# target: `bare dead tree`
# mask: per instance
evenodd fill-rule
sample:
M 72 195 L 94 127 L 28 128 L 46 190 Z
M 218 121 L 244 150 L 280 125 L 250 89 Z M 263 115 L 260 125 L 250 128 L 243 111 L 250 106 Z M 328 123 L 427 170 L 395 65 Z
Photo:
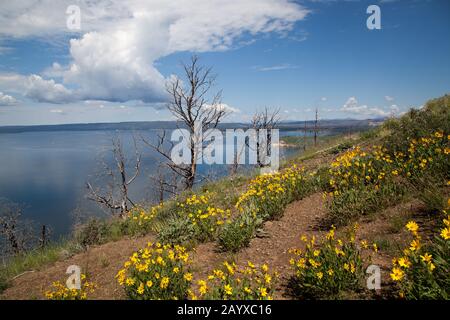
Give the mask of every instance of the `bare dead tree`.
M 134 172 L 130 177 L 127 172 L 128 166 L 128 161 L 124 153 L 122 144 L 120 138 L 114 138 L 112 141 L 112 150 L 114 165 L 112 168 L 106 161 L 103 162 L 104 170 L 102 176 L 108 180 L 106 187 L 100 188 L 93 187 L 89 181 L 86 184 L 88 191 L 87 198 L 97 203 L 108 210 L 110 210 L 113 215 L 119 211 L 119 217 L 124 218 L 128 212 L 131 206 L 135 206 L 129 195 L 129 186 L 133 183 L 140 173 L 141 159 L 141 155 L 138 150 L 136 143 L 136 139 L 133 137 L 135 153 L 134 166 Z
M 304 124 L 304 136 L 303 143 L 304 141 L 303 150 L 306 151 L 307 137 L 307 122 L 305 119 Z
M 51 230 L 48 226 L 44 225 L 42 225 L 41 230 L 41 232 L 39 240 L 39 246 L 41 249 L 46 247 L 50 241 L 51 231 Z
M 252 118 L 251 124 L 251 128 L 255 129 L 257 132 L 262 129 L 267 129 L 267 146 L 271 146 L 271 142 L 272 138 L 271 130 L 276 128 L 276 127 L 280 121 L 280 115 L 279 117 L 280 109 L 271 110 L 267 107 L 261 112 L 256 112 Z M 262 163 L 260 154 L 263 146 L 260 146 L 259 139 L 257 139 L 256 147 L 257 157 L 257 167 L 263 167 L 266 166 Z
M 317 146 L 317 142 L 318 126 L 318 108 L 316 108 L 315 113 L 314 131 L 314 146 Z
M 150 175 L 150 181 L 151 179 L 156 187 L 157 195 L 157 199 L 160 204 L 165 200 L 165 195 L 176 195 L 178 188 L 177 179 L 177 175 L 173 172 L 168 172 L 164 165 L 160 164 L 155 174 Z
M 178 123 L 187 129 L 190 135 L 189 140 L 190 160 L 190 164 L 177 164 L 173 162 L 170 156 L 170 151 L 167 147 L 167 141 L 165 132 L 159 136 L 156 145 L 144 140 L 144 142 L 165 158 L 165 165 L 173 172 L 182 179 L 183 189 L 190 189 L 194 185 L 197 173 L 198 158 L 201 151 L 202 145 L 198 140 L 197 132 L 196 128 L 200 128 L 204 134 L 208 129 L 216 128 L 219 123 L 226 114 L 226 110 L 221 106 L 221 91 L 211 95 L 209 93 L 216 81 L 216 76 L 212 73 L 212 69 L 203 66 L 199 64 L 199 58 L 194 55 L 188 64 L 183 64 L 184 78 L 174 77 L 166 84 L 166 89 L 170 97 L 170 101 L 167 105 L 168 110 L 174 115 Z
M 0 201 L 0 235 L 3 239 L 3 245 L 0 247 L 5 255 L 18 255 L 34 247 L 36 238 L 34 235 L 34 230 L 31 222 L 22 220 L 22 210 L 21 206 L 6 199 L 2 198 Z
M 237 174 L 239 167 L 239 159 L 241 156 L 244 151 L 245 153 L 245 147 L 247 144 L 247 143 L 243 145 L 242 145 L 240 149 L 241 150 L 236 150 L 236 152 L 234 152 L 233 162 L 234 163 L 229 166 L 229 171 L 231 176 L 233 176 Z

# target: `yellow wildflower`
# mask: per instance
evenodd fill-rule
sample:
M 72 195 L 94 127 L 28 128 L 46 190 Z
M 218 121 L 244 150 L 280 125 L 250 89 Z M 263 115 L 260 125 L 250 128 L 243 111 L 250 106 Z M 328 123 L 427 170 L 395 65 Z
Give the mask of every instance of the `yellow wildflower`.
M 393 281 L 399 281 L 403 279 L 404 273 L 401 269 L 397 268 L 393 268 L 392 273 L 390 275 Z

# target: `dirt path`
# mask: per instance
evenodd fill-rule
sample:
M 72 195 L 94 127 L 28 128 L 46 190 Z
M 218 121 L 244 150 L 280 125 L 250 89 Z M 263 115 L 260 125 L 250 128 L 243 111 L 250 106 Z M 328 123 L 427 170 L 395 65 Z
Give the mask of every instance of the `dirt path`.
M 224 261 L 228 259 L 234 260 L 238 265 L 243 266 L 249 261 L 257 265 L 268 264 L 271 269 L 279 273 L 280 277 L 275 296 L 276 300 L 285 298 L 285 291 L 287 283 L 291 275 L 289 261 L 291 257 L 288 252 L 291 247 L 303 248 L 304 244 L 300 239 L 301 235 L 318 235 L 319 231 L 314 231 L 313 228 L 317 222 L 326 213 L 321 193 L 317 193 L 299 201 L 292 203 L 287 207 L 283 216 L 280 220 L 266 222 L 264 225 L 264 236 L 252 240 L 249 247 L 245 248 L 235 255 L 226 254 L 218 252 L 216 246 L 212 243 L 203 244 L 197 247 L 194 257 L 194 262 L 195 278 L 204 278 L 215 268 L 219 266 Z
M 264 226 L 264 231 L 267 232 L 267 237 L 253 239 L 249 247 L 241 251 L 237 256 L 237 261 L 238 265 L 245 265 L 248 261 L 260 265 L 266 263 L 274 270 L 281 274 L 274 298 L 279 299 L 285 298 L 285 291 L 287 283 L 291 275 L 289 260 L 293 257 L 287 252 L 292 248 L 304 248 L 304 243 L 299 239 L 303 234 L 309 237 L 313 235 L 319 236 L 319 231 L 313 230 L 319 219 L 323 217 L 325 213 L 325 209 L 322 196 L 319 192 L 302 200 L 292 203 L 287 207 L 283 216 L 280 220 L 266 222 Z

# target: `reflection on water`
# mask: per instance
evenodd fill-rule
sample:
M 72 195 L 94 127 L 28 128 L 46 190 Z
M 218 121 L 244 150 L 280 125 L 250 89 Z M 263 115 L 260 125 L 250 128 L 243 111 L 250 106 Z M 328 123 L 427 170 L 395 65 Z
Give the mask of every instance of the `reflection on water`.
M 72 224 L 72 217 L 71 213 L 81 202 L 83 210 L 93 214 L 98 214 L 101 210 L 93 203 L 84 201 L 85 189 L 85 182 L 100 170 L 99 160 L 110 154 L 111 140 L 114 136 L 121 136 L 125 151 L 132 151 L 132 132 L 98 131 L 72 132 L 32 132 L 9 134 L 0 134 L 0 196 L 24 205 L 24 216 L 40 224 L 51 226 L 54 236 L 59 236 L 69 232 Z M 134 201 L 148 201 L 154 199 L 154 190 L 149 175 L 155 172 L 157 164 L 155 160 L 156 153 L 141 144 L 140 148 L 143 152 L 142 165 L 143 171 L 130 187 L 130 195 Z M 200 172 L 214 172 L 217 177 L 226 173 L 226 167 L 222 165 L 208 166 L 203 165 L 199 168 Z M 143 135 L 150 139 L 155 139 L 157 130 L 156 131 L 134 132 L 135 136 Z M 289 135 L 288 131 L 281 135 Z M 291 148 L 288 153 L 295 152 Z

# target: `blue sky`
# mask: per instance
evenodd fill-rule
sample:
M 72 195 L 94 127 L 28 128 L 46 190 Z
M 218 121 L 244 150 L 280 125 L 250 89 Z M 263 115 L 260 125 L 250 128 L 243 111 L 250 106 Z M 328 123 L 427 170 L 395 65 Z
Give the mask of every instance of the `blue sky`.
M 306 1 L 268 0 L 230 1 L 213 0 L 175 1 L 171 6 L 162 1 L 77 1 L 81 10 L 81 30 L 74 32 L 66 28 L 66 10 L 71 1 L 30 1 L 13 4 L 3 2 L 0 7 L 0 125 L 6 125 L 168 120 L 172 117 L 164 108 L 164 83 L 172 74 L 181 74 L 180 62 L 188 60 L 192 53 L 198 53 L 202 63 L 213 67 L 218 76 L 216 89 L 223 89 L 223 104 L 231 110 L 228 121 L 246 121 L 257 110 L 267 106 L 281 108 L 284 120 L 311 119 L 317 106 L 322 118 L 369 118 L 400 114 L 411 107 L 421 107 L 428 99 L 450 93 L 450 2 L 444 0 L 388 1 Z M 367 6 L 377 4 L 381 10 L 381 30 L 370 30 L 366 28 Z

